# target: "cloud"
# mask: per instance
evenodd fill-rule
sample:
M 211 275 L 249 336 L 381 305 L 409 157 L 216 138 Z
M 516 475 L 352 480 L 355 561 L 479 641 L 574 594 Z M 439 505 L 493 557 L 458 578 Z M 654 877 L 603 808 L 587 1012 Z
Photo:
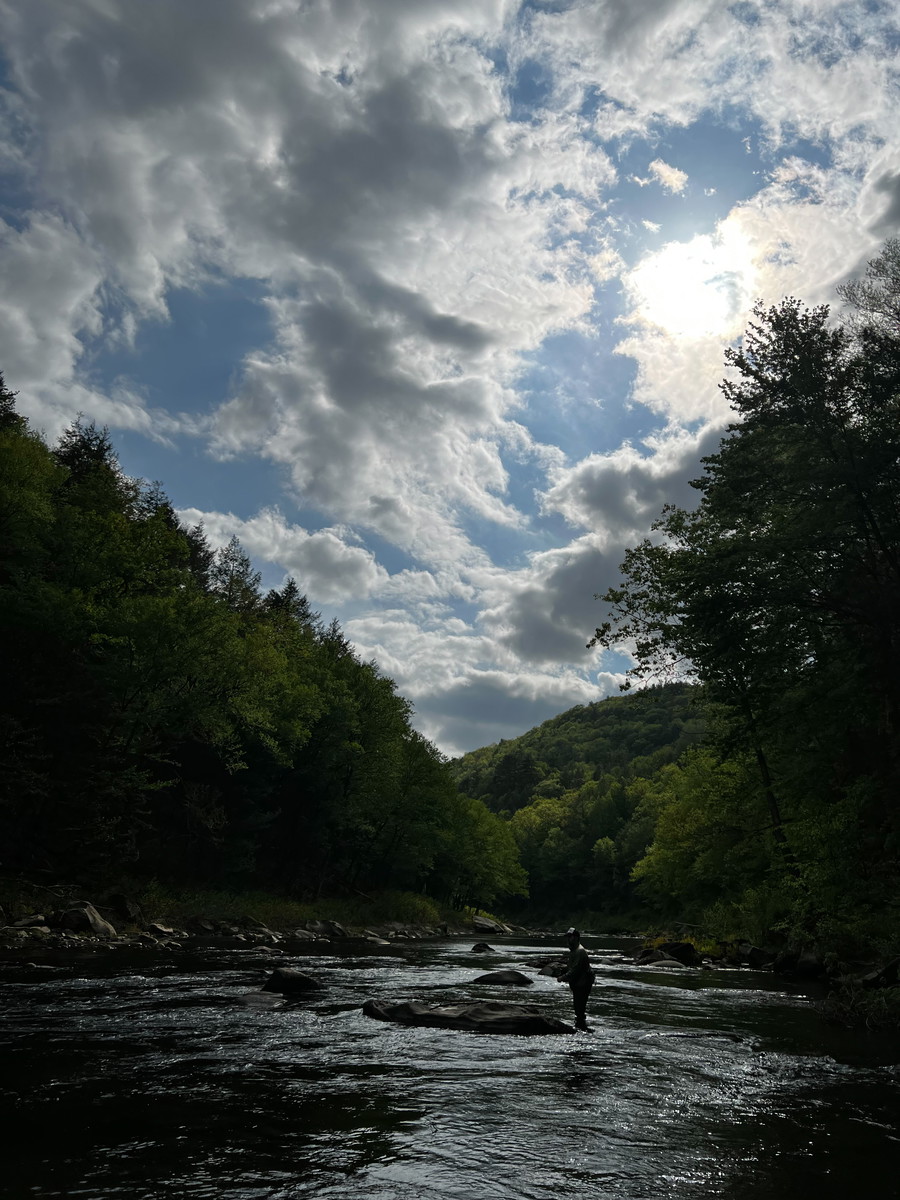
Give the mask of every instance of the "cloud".
M 687 173 L 666 163 L 659 158 L 650 163 L 648 168 L 665 190 L 677 194 L 683 193 L 688 183 L 688 177 Z
M 842 151 L 860 167 L 880 140 L 894 141 L 894 103 L 891 83 L 900 18 L 886 6 L 828 0 L 821 4 L 792 0 L 775 5 L 753 0 L 739 6 L 723 6 L 711 0 L 650 0 L 640 5 L 614 0 L 599 5 L 587 0 L 579 0 L 563 8 L 538 14 L 529 26 L 529 52 L 536 59 L 555 64 L 559 103 L 578 107 L 598 85 L 606 99 L 597 109 L 596 130 L 600 136 L 621 138 L 647 134 L 661 122 L 684 127 L 703 112 L 729 105 L 761 122 L 765 137 L 773 146 L 797 135 L 813 140 L 848 139 Z
M 470 747 L 488 745 L 513 737 L 578 704 L 588 704 L 617 693 L 625 677 L 618 674 L 604 674 L 592 683 L 576 675 L 551 676 L 538 673 L 531 675 L 493 671 L 471 676 L 437 697 L 424 697 L 416 703 L 416 716 L 429 737 L 454 757 Z
M 729 417 L 719 390 L 724 346 L 739 336 L 751 302 L 791 294 L 822 302 L 900 225 L 900 171 L 894 75 L 898 17 L 889 6 L 832 0 L 723 5 L 711 0 L 572 0 L 563 5 L 484 0 L 284 3 L 280 0 L 0 1 L 8 87 L 0 92 L 0 152 L 11 182 L 0 232 L 0 363 L 30 415 L 54 434 L 77 412 L 157 440 L 195 439 L 220 462 L 257 458 L 278 464 L 287 494 L 234 499 L 245 519 L 221 510 L 218 494 L 184 511 L 220 542 L 235 532 L 259 561 L 293 574 L 318 605 L 334 606 L 363 654 L 372 654 L 417 703 L 422 724 L 447 747 L 481 744 L 614 688 L 614 673 L 584 646 L 600 615 L 593 597 L 614 582 L 624 552 L 669 500 L 691 502 L 687 481 Z M 263 304 L 270 326 L 257 344 L 223 345 L 216 385 L 199 387 L 190 413 L 165 412 L 141 377 L 141 333 L 178 328 L 176 288 L 200 303 L 223 282 Z M 686 152 L 697 118 L 724 128 L 733 113 L 757 174 L 754 189 L 709 227 L 707 205 L 690 231 L 691 181 L 704 174 Z M 678 197 L 680 239 L 653 220 L 653 184 Z M 540 386 L 540 373 L 559 382 L 574 343 L 585 344 L 578 387 Z M 648 163 L 631 181 L 646 189 L 628 214 L 618 173 Z M 297 504 L 304 526 L 286 518 Z
M 667 502 L 693 507 L 698 497 L 687 481 L 700 473 L 700 458 L 717 450 L 723 425 L 711 425 L 695 435 L 680 431 L 648 440 L 646 455 L 628 445 L 606 455 L 592 454 L 573 466 L 555 469 L 552 484 L 540 498 L 545 513 L 560 513 L 571 525 L 589 531 L 573 538 L 565 547 L 533 554 L 526 568 L 481 580 L 481 621 L 499 645 L 523 664 L 563 664 L 582 673 L 594 671 L 601 662 L 596 652 L 586 650 L 586 643 L 602 616 L 595 597 L 616 583 L 627 548 L 645 536 Z
M 235 535 L 247 551 L 260 560 L 277 564 L 294 577 L 301 589 L 315 603 L 332 603 L 350 595 L 365 598 L 382 587 L 388 577 L 386 570 L 378 565 L 373 554 L 362 546 L 351 544 L 352 534 L 340 528 L 324 529 L 311 533 L 299 526 L 290 524 L 276 508 L 266 508 L 250 519 L 241 519 L 230 513 L 204 512 L 195 508 L 186 508 L 178 511 L 179 520 L 191 527 L 202 523 L 211 545 L 218 548 Z
M 545 510 L 559 512 L 574 526 L 592 530 L 600 544 L 626 544 L 645 532 L 666 503 L 676 503 L 684 507 L 693 507 L 698 495 L 688 484 L 689 479 L 700 473 L 700 458 L 715 452 L 723 432 L 721 424 L 712 424 L 698 433 L 677 432 L 651 440 L 646 454 L 627 444 L 608 454 L 592 454 L 573 466 L 556 472 L 553 484 L 541 497 Z
M 506 650 L 497 644 L 491 631 L 478 629 L 454 617 L 434 617 L 430 623 L 412 620 L 406 610 L 396 609 L 349 620 L 344 628 L 363 658 L 374 657 L 415 705 L 417 726 L 449 754 L 460 754 L 466 749 L 513 736 L 574 704 L 592 702 L 616 691 L 625 678 L 620 673 L 602 672 L 592 675 L 572 669 L 533 666 L 524 670 L 513 655 L 507 653 L 505 665 L 500 665 Z

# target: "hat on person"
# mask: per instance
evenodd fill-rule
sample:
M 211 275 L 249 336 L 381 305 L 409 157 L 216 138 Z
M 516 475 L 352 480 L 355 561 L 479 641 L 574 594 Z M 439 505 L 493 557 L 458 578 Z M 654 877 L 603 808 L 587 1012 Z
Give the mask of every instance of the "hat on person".
M 571 936 L 579 937 L 580 935 L 578 930 L 571 926 L 566 932 L 566 937 L 573 937 Z

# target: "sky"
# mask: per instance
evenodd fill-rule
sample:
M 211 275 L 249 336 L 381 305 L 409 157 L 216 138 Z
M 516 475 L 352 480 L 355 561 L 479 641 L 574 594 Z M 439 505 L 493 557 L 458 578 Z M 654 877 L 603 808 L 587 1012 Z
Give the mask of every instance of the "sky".
M 720 391 L 724 348 L 739 338 L 753 304 L 792 295 L 823 304 L 900 230 L 900 12 L 894 0 L 137 0 L 0 0 L 0 368 L 33 425 L 52 440 L 80 414 L 109 429 L 126 473 L 160 482 L 186 524 L 201 522 L 214 546 L 236 534 L 271 588 L 293 576 L 327 623 L 336 617 L 363 660 L 374 660 L 415 706 L 414 725 L 450 756 L 518 735 L 563 710 L 617 693 L 630 658 L 586 648 L 627 547 L 642 539 L 665 503 L 693 504 L 700 457 L 715 451 L 730 416 Z

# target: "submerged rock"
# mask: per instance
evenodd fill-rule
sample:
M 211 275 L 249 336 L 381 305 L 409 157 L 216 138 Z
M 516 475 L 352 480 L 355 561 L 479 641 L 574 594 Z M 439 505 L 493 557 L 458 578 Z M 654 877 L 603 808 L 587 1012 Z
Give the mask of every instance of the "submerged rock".
M 275 969 L 262 987 L 262 991 L 281 993 L 285 995 L 292 995 L 303 992 L 320 989 L 324 986 L 315 978 L 295 969 L 279 967 Z
M 275 1009 L 284 1006 L 284 997 L 276 993 L 260 991 L 241 994 L 240 1003 L 249 1008 L 268 1010 Z
M 635 965 L 659 967 L 683 967 L 688 964 L 662 948 L 651 948 L 640 951 L 635 959 Z
M 547 1034 L 575 1034 L 573 1027 L 553 1017 L 547 1016 L 539 1007 L 532 1005 L 516 1005 L 490 1001 L 442 1006 L 436 1006 L 413 1001 L 392 1004 L 370 999 L 362 1007 L 363 1014 L 374 1019 L 412 1026 L 442 1028 L 484 1033 L 538 1035 Z
M 533 982 L 531 978 L 516 970 L 508 969 L 486 973 L 471 981 L 476 984 L 504 984 L 522 986 L 530 986 Z

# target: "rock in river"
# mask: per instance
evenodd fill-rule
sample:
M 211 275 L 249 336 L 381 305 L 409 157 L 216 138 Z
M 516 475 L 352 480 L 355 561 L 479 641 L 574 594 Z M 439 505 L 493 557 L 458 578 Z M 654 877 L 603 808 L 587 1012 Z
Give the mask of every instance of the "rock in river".
M 320 989 L 324 986 L 315 978 L 295 969 L 278 967 L 274 970 L 263 986 L 261 990 L 265 992 L 274 992 L 291 995 L 312 990 Z
M 538 1035 L 543 1034 L 575 1034 L 573 1027 L 553 1017 L 547 1016 L 538 1006 L 507 1004 L 493 1001 L 442 1006 L 429 1005 L 414 1001 L 392 1004 L 370 999 L 363 1006 L 362 1012 L 371 1018 L 407 1025 L 442 1028 L 484 1033 Z
M 486 973 L 471 981 L 476 984 L 501 984 L 521 986 L 530 986 L 533 982 L 530 978 L 521 972 L 510 969 Z

